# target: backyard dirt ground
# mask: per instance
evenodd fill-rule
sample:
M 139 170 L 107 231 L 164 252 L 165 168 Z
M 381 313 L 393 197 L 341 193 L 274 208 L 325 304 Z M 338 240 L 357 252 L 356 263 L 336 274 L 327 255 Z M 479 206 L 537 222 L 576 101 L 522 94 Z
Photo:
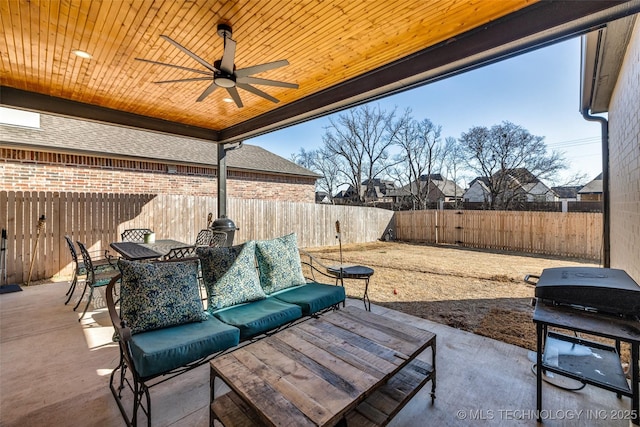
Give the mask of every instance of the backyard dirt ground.
M 523 279 L 528 274 L 538 275 L 546 268 L 566 266 L 599 266 L 596 262 L 585 260 L 471 249 L 448 246 L 435 246 L 397 242 L 373 242 L 375 243 L 343 245 L 343 264 L 359 264 L 372 267 L 375 271 L 370 283 L 369 294 L 372 303 L 533 350 L 536 342 L 535 327 L 532 321 L 534 286 L 525 283 Z M 311 254 L 327 265 L 333 265 L 341 263 L 338 246 L 310 249 Z M 344 280 L 348 297 L 362 298 L 364 287 L 363 282 L 358 280 Z

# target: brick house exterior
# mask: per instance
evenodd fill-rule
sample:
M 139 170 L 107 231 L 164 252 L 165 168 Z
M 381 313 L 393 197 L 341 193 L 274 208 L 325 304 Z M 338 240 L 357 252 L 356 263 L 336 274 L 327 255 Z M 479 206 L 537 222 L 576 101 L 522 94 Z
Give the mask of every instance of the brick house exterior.
M 610 177 L 609 183 L 611 214 L 611 267 L 624 269 L 640 284 L 640 201 L 640 95 L 640 34 L 640 19 L 636 19 L 618 78 L 609 105 L 609 125 L 610 147 L 609 151 Z
M 610 211 L 610 267 L 624 270 L 640 284 L 640 190 L 640 20 L 635 15 L 608 23 L 605 34 L 603 29 L 583 37 L 583 62 L 582 71 L 583 95 L 581 99 L 583 109 L 588 107 L 592 114 L 608 112 L 609 156 L 609 179 L 608 183 Z M 596 72 L 600 78 L 592 79 Z M 591 58 L 592 51 L 596 54 Z M 592 81 L 594 87 L 589 87 Z
M 210 142 L 49 115 L 40 114 L 40 129 L 0 124 L 0 181 L 3 191 L 51 191 L 108 193 L 217 195 L 217 146 Z M 296 164 L 256 146 L 243 144 L 240 148 L 227 152 L 227 196 L 232 198 L 277 200 L 313 203 L 315 199 L 315 182 L 318 176 Z

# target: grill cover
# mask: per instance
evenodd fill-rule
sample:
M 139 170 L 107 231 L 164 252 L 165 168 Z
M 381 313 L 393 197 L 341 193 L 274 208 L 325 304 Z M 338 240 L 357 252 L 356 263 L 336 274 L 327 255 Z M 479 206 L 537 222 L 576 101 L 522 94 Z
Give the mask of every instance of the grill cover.
M 540 299 L 562 304 L 570 304 L 594 309 L 598 311 L 627 316 L 640 316 L 640 287 L 624 270 L 616 269 L 592 267 L 559 267 L 555 268 L 544 269 L 536 285 L 535 296 Z

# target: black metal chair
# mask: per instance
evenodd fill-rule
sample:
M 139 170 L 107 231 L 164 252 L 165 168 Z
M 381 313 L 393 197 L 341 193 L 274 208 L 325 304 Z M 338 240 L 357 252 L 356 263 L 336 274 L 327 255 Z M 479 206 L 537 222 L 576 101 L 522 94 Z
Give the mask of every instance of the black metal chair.
M 138 229 L 130 229 L 124 230 L 121 234 L 121 240 L 130 242 L 143 243 L 145 234 L 153 233 L 153 231 L 149 229 L 145 228 Z
M 209 241 L 209 246 L 218 247 L 222 247 L 225 245 L 227 238 L 227 233 L 223 231 L 212 231 L 212 236 L 210 242 Z
M 119 274 L 119 270 L 114 266 L 109 270 L 101 272 L 97 272 L 89 252 L 83 243 L 77 241 L 83 259 L 83 263 L 86 273 L 85 285 L 81 296 L 73 309 L 75 311 L 82 301 L 88 287 L 90 289 L 89 294 L 87 298 L 87 302 L 85 306 L 82 314 L 78 320 L 81 321 L 86 313 L 93 297 L 94 289 L 100 287 L 106 286 L 112 278 Z
M 206 228 L 208 229 L 204 229 L 200 230 L 196 238 L 195 245 L 196 246 L 209 246 L 211 241 L 213 237 L 213 230 Z
M 197 236 L 195 246 L 208 246 L 221 247 L 225 244 L 227 237 L 227 233 L 223 231 L 219 231 L 208 228 L 200 231 Z
M 72 278 L 69 289 L 65 295 L 68 297 L 64 304 L 68 304 L 72 297 L 78 282 L 80 276 L 87 275 L 87 269 L 86 269 L 83 261 L 79 260 L 75 246 L 70 236 L 66 235 L 64 237 L 70 252 L 74 265 L 73 277 Z M 92 260 L 94 268 L 100 271 L 111 268 L 115 268 L 115 264 L 111 256 L 109 255 L 108 250 L 104 250 L 104 257 L 93 257 Z
M 163 261 L 179 259 L 188 258 L 197 258 L 196 251 L 196 246 L 185 246 L 183 247 L 172 248 L 163 258 Z

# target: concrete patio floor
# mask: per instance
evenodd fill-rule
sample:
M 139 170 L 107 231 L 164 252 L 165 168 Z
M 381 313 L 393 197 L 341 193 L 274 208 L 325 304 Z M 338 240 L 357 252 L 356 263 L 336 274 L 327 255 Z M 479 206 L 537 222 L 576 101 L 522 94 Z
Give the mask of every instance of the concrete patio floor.
M 23 291 L 0 295 L 0 425 L 5 427 L 82 425 L 87 426 L 123 426 L 124 422 L 108 387 L 109 375 L 118 362 L 118 347 L 110 340 L 113 332 L 105 308 L 89 312 L 82 324 L 78 322 L 79 314 L 72 311 L 72 305 L 63 305 L 67 282 L 61 282 L 28 287 L 23 287 Z M 488 424 L 497 425 L 535 425 L 535 377 L 532 372 L 527 350 L 507 344 L 377 306 L 372 306 L 372 311 L 437 333 L 437 397 L 433 406 L 429 400 L 429 384 L 393 419 L 392 426 L 448 426 Z M 589 386 L 578 392 L 567 392 L 545 384 L 543 390 L 544 426 L 628 426 L 630 421 L 611 418 L 630 409 L 630 398 L 617 399 L 615 394 Z M 202 366 L 151 389 L 153 426 L 208 426 L 209 367 Z M 348 304 L 363 306 L 360 300 L 349 300 Z

